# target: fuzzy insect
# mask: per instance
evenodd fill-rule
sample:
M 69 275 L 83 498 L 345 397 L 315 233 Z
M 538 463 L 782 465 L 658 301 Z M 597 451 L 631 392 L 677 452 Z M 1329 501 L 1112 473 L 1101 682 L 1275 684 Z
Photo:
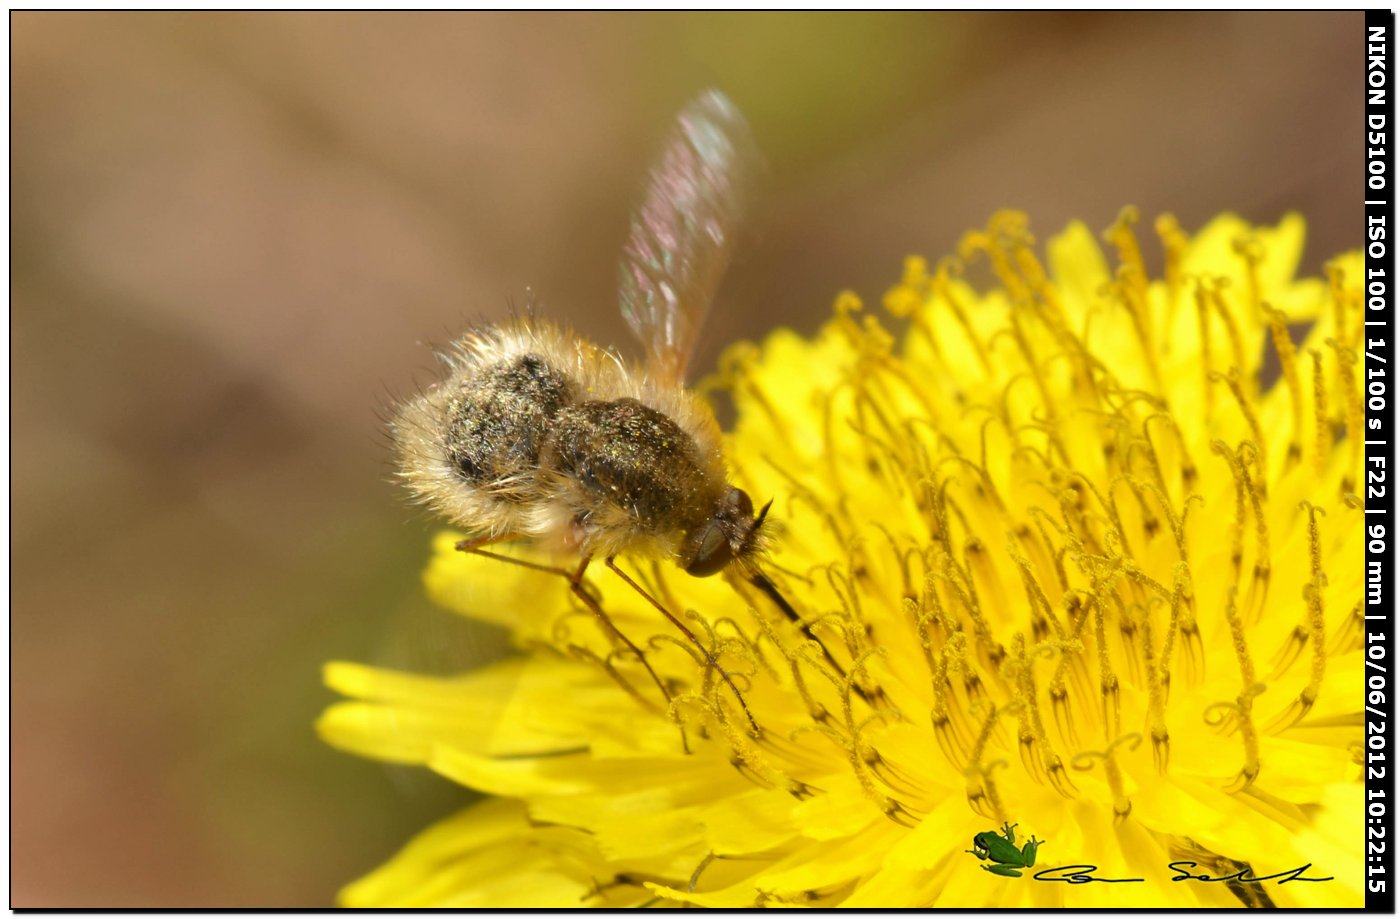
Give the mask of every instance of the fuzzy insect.
M 529 318 L 470 332 L 445 355 L 446 378 L 401 406 L 392 423 L 400 477 L 417 498 L 472 534 L 458 548 L 501 559 L 484 546 L 524 539 L 581 560 L 574 570 L 535 565 L 567 576 L 574 591 L 645 664 L 643 652 L 619 632 L 581 582 L 591 559 L 602 559 L 692 640 L 744 704 L 734 683 L 685 625 L 616 565 L 617 556 L 667 558 L 693 576 L 710 576 L 735 565 L 790 617 L 797 617 L 757 566 L 764 549 L 767 505 L 756 513 L 748 495 L 728 482 L 718 426 L 708 405 L 683 384 L 689 358 L 730 255 L 741 217 L 754 148 L 744 118 L 724 95 L 710 90 L 684 108 L 649 178 L 643 205 L 634 213 L 620 268 L 620 309 L 645 351 L 644 363 L 632 363 L 553 324 Z M 670 696 L 648 663 L 653 680 Z

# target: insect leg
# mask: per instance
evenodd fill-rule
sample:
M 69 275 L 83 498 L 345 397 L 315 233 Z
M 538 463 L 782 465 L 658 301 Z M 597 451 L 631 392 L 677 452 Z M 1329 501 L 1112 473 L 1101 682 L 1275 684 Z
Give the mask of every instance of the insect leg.
M 541 564 L 484 550 L 481 546 L 510 541 L 513 537 L 508 536 L 499 538 L 469 539 L 460 540 L 453 546 L 456 550 L 512 564 L 547 573 L 560 575 L 572 581 L 573 574 L 567 569 L 560 567 Z
M 591 560 L 591 556 L 584 555 L 577 569 L 571 574 L 566 573 L 572 590 L 603 624 L 610 633 L 626 645 L 643 665 L 669 704 L 672 698 L 666 687 L 640 648 L 620 630 L 606 613 L 597 599 L 588 593 L 583 584 L 583 576 Z
M 619 568 L 615 562 L 615 558 L 611 556 L 605 559 L 605 564 L 638 593 L 657 609 L 702 652 L 708 662 L 731 689 L 756 737 L 760 730 L 742 695 L 730 676 L 718 662 L 711 652 L 702 644 L 691 630 L 664 606 L 647 592 L 643 587 Z
M 848 677 L 847 671 L 835 658 L 825 644 L 812 630 L 810 625 L 802 623 L 799 615 L 779 590 L 776 584 L 766 575 L 760 572 L 752 574 L 749 581 L 774 603 L 789 621 L 798 626 L 805 637 L 814 642 L 821 648 L 827 661 L 844 680 Z M 852 682 L 852 689 L 863 701 L 874 704 L 868 694 L 858 683 Z
M 551 574 L 562 576 L 569 584 L 572 591 L 603 624 L 607 633 L 619 640 L 630 650 L 643 665 L 669 705 L 673 698 L 639 647 L 620 631 L 602 608 L 598 600 L 586 591 L 582 578 L 592 557 L 585 556 L 576 570 L 572 572 L 566 568 L 542 564 L 485 550 L 481 546 L 509 540 L 511 536 L 493 539 L 464 539 L 454 545 L 457 550 Z

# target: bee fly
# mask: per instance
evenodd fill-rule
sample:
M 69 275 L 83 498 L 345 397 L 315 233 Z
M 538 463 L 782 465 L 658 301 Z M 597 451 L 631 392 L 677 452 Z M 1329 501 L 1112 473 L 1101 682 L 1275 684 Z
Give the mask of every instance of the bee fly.
M 639 648 L 619 631 L 581 581 L 592 559 L 599 559 L 668 618 L 699 650 L 736 696 L 751 725 L 758 730 L 734 682 L 689 628 L 615 564 L 619 555 L 670 559 L 689 574 L 704 578 L 734 565 L 793 621 L 798 617 L 756 564 L 765 547 L 766 504 L 756 514 L 750 496 L 727 481 L 718 425 L 707 403 L 683 386 L 687 363 L 729 256 L 744 204 L 743 193 L 754 149 L 744 118 L 725 96 L 710 90 L 691 102 L 681 113 L 648 180 L 644 203 L 633 215 L 621 263 L 621 313 L 645 349 L 642 367 L 533 317 L 470 332 L 445 355 L 446 378 L 400 407 L 392 423 L 400 476 L 417 498 L 470 532 L 458 549 L 561 574 L 612 635 L 635 654 L 668 700 L 671 696 Z M 581 559 L 574 570 L 547 566 L 488 552 L 484 546 L 523 539 Z

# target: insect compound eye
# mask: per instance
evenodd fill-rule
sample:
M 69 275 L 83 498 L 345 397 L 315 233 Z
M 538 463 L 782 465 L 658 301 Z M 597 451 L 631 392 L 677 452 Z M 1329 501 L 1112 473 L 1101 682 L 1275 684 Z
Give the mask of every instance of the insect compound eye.
M 693 558 L 685 568 L 687 573 L 696 577 L 709 577 L 723 570 L 732 558 L 731 548 L 722 527 L 713 520 L 705 527 L 700 536 L 698 547 Z
M 725 503 L 735 516 L 746 520 L 752 517 L 753 511 L 753 504 L 747 493 L 740 489 L 735 488 L 730 490 L 725 499 Z

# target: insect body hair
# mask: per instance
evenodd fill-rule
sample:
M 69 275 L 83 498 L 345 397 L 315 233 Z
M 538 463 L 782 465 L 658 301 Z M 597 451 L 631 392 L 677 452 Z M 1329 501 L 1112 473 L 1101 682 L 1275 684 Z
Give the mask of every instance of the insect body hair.
M 637 494 L 604 501 L 569 475 L 540 465 L 540 450 L 547 450 L 563 412 L 577 414 L 584 405 L 637 403 L 674 423 L 694 449 L 688 448 L 701 479 L 723 484 L 724 472 L 718 427 L 706 402 L 684 388 L 664 386 L 614 354 L 545 321 L 518 319 L 507 324 L 473 330 L 442 355 L 446 377 L 400 407 L 390 426 L 396 443 L 398 475 L 417 499 L 482 541 L 523 537 L 565 553 L 674 555 L 680 534 L 662 528 L 638 526 L 643 516 L 633 512 Z M 594 448 L 606 464 L 608 444 Z

